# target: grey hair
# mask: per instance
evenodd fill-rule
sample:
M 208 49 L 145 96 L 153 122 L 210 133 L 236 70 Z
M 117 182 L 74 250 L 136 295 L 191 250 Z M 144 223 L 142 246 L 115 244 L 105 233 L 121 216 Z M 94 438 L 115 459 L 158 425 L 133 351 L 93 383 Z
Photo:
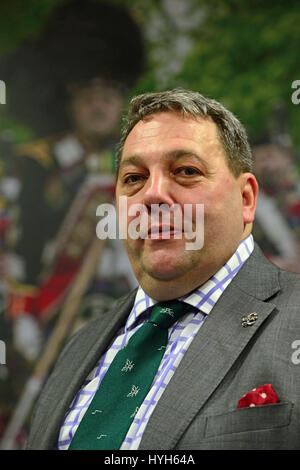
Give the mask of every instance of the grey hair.
M 158 113 L 168 111 L 180 113 L 184 116 L 211 118 L 216 124 L 221 144 L 222 144 L 229 168 L 236 177 L 243 172 L 253 172 L 253 157 L 248 140 L 245 128 L 235 116 L 221 104 L 215 100 L 204 97 L 200 93 L 180 88 L 176 88 L 168 91 L 147 93 L 136 96 L 130 102 L 127 115 L 124 120 L 121 135 L 116 154 L 116 168 L 118 173 L 123 150 L 126 139 L 133 128 L 139 121 L 144 119 L 148 116 Z

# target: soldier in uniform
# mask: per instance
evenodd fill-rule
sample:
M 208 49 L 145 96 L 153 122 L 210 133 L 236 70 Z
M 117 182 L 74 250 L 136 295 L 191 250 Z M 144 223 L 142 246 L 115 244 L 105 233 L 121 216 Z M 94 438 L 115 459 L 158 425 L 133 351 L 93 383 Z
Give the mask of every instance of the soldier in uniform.
M 10 112 L 22 122 L 33 129 L 37 139 L 16 148 L 21 185 L 17 219 L 12 228 L 17 243 L 11 248 L 13 271 L 20 274 L 12 279 L 8 272 L 10 291 L 8 302 L 8 317 L 13 325 L 14 345 L 27 361 L 33 365 L 46 339 L 51 332 L 66 295 L 84 261 L 89 245 L 95 234 L 96 224 L 96 206 L 114 194 L 114 149 L 117 141 L 121 113 L 127 93 L 143 70 L 144 56 L 143 40 L 138 25 L 123 8 L 98 1 L 74 0 L 54 9 L 40 36 L 21 45 L 19 49 L 3 60 L 5 80 L 10 90 Z M 110 240 L 81 302 L 81 321 L 85 321 L 105 311 L 113 299 L 128 291 L 135 283 L 127 258 L 118 240 Z

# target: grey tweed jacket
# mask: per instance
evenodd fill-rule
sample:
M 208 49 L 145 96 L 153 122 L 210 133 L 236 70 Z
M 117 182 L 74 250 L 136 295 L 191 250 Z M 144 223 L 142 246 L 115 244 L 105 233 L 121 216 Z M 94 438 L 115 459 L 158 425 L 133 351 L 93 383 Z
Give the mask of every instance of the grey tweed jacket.
M 153 412 L 142 439 L 139 449 L 158 450 L 193 450 L 300 449 L 300 276 L 280 270 L 268 261 L 256 245 L 253 253 L 220 298 L 196 336 Z M 115 335 L 124 323 L 132 307 L 135 295 L 136 290 L 117 302 L 112 310 L 86 326 L 75 335 L 64 349 L 42 391 L 34 412 L 27 449 L 56 449 L 58 433 L 69 404 L 77 393 L 85 379 Z M 254 388 L 268 383 L 272 385 L 279 398 L 279 403 L 238 409 L 238 401 L 245 394 Z M 242 327 L 242 318 L 251 313 L 257 313 L 257 320 L 250 326 Z

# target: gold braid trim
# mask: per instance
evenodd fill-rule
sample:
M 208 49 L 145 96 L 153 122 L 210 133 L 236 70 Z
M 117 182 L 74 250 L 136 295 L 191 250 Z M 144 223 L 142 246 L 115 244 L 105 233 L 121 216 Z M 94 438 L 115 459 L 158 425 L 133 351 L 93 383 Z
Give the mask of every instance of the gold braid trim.
M 53 160 L 50 151 L 50 145 L 49 141 L 45 139 L 41 139 L 33 142 L 23 144 L 19 146 L 16 151 L 17 155 L 21 156 L 25 156 L 33 159 L 46 168 L 49 168 L 53 164 Z

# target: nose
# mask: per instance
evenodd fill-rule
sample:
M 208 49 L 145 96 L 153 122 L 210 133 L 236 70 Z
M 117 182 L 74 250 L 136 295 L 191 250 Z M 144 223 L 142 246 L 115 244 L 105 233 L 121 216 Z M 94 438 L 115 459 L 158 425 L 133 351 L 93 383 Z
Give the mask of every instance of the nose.
M 150 174 L 144 187 L 143 203 L 149 210 L 152 204 L 166 204 L 170 206 L 174 205 L 174 201 L 172 193 L 172 187 L 168 177 L 163 171 L 158 169 L 154 171 Z

